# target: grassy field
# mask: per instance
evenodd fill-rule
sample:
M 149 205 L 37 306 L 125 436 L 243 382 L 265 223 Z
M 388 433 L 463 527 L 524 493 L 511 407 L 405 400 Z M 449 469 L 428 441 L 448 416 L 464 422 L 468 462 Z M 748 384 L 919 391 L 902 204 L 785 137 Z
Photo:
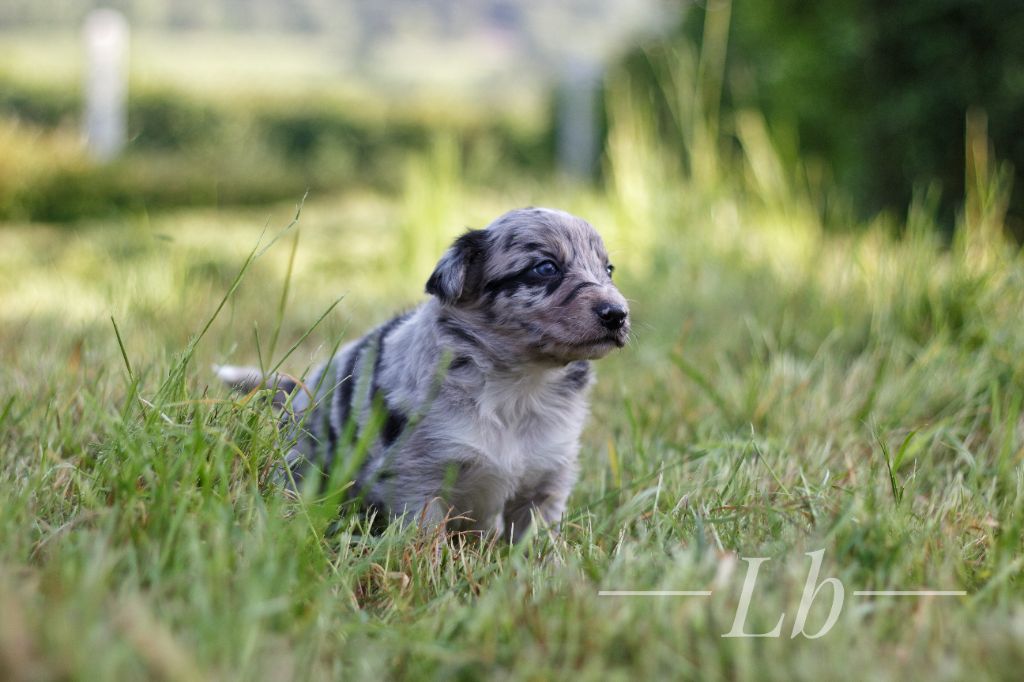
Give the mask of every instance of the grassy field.
M 523 58 L 497 41 L 464 39 L 440 44 L 407 36 L 384 42 L 377 53 L 363 57 L 353 54 L 355 38 L 348 36 L 270 32 L 201 30 L 168 32 L 142 29 L 131 33 L 129 82 L 135 91 L 170 89 L 215 101 L 231 101 L 246 97 L 275 98 L 299 107 L 306 98 L 334 97 L 359 106 L 377 108 L 383 96 L 399 94 L 400 107 L 447 117 L 472 117 L 483 111 L 500 111 L 531 119 L 540 117 L 546 104 L 537 68 L 521 74 L 515 66 Z M 79 90 L 83 77 L 82 40 L 79 31 L 67 29 L 0 30 L 0 77 L 14 81 Z
M 319 193 L 369 190 L 393 193 L 402 180 L 401 166 L 408 157 L 429 151 L 437 138 L 457 139 L 467 173 L 482 184 L 502 182 L 511 175 L 547 173 L 553 165 L 550 99 L 544 69 L 526 69 L 530 76 L 509 77 L 516 61 L 514 54 L 491 54 L 475 43 L 446 48 L 400 40 L 387 42 L 389 59 L 358 58 L 331 37 L 262 33 L 138 31 L 132 35 L 127 106 L 127 146 L 115 163 L 95 164 L 83 148 L 80 119 L 84 104 L 82 47 L 77 33 L 70 30 L 7 30 L 0 30 L 0 221 L 59 222 L 189 206 L 240 206 L 298 199 L 307 188 Z M 413 73 L 399 73 L 385 64 L 413 63 L 423 76 L 412 86 Z
M 981 139 L 972 140 L 971 191 L 951 245 L 937 234 L 930 197 L 923 195 L 903 220 L 879 219 L 869 226 L 822 218 L 800 174 L 784 171 L 757 117 L 736 122 L 742 149 L 735 158 L 709 151 L 698 129 L 679 125 L 690 154 L 682 166 L 665 155 L 638 108 L 622 92 L 613 114 L 606 187 L 511 182 L 500 190 L 476 186 L 445 153 L 410 160 L 400 196 L 312 197 L 289 230 L 295 208 L 173 212 L 61 227 L 0 225 L 0 673 L 3 679 L 554 679 L 1016 679 L 1024 663 L 1024 419 L 1024 260 L 1001 233 L 1008 187 Z M 507 208 L 528 204 L 559 206 L 586 216 L 604 233 L 635 316 L 635 339 L 601 365 L 582 455 L 582 476 L 559 534 L 541 532 L 513 549 L 392 529 L 366 537 L 353 517 L 330 535 L 341 491 L 291 501 L 266 481 L 283 448 L 269 408 L 230 396 L 211 380 L 211 362 L 265 362 L 300 372 L 335 346 L 416 300 L 442 246 L 466 225 L 479 226 Z M 813 553 L 821 550 L 820 576 L 840 579 L 846 596 L 834 626 L 820 638 L 792 636 Z M 745 632 L 767 633 L 785 613 L 779 638 L 723 638 L 733 628 L 751 557 L 766 557 L 750 600 Z M 833 588 L 824 586 L 813 603 L 804 631 L 814 635 L 826 621 Z M 707 590 L 711 596 L 599 597 L 599 590 Z M 854 590 L 963 590 L 964 596 L 868 597 Z

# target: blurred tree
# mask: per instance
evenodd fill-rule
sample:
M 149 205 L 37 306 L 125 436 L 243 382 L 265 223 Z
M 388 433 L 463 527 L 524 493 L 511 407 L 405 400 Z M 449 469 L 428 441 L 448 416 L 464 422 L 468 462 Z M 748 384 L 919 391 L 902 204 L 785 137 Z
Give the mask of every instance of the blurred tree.
M 861 211 L 904 210 L 917 187 L 933 182 L 941 183 L 943 218 L 949 224 L 964 192 L 966 111 L 974 106 L 989 116 L 989 132 L 998 157 L 1012 161 L 1018 172 L 1012 212 L 1019 219 L 1024 213 L 1024 186 L 1020 183 L 1024 160 L 1024 5 L 1020 0 L 821 0 L 811 3 L 794 0 L 733 0 L 723 111 L 753 106 L 763 111 L 777 130 L 795 132 L 798 151 L 825 159 L 839 185 L 850 193 Z M 705 16 L 729 0 L 710 0 L 692 7 L 669 42 L 700 44 Z M 626 62 L 635 75 L 651 67 L 635 55 Z

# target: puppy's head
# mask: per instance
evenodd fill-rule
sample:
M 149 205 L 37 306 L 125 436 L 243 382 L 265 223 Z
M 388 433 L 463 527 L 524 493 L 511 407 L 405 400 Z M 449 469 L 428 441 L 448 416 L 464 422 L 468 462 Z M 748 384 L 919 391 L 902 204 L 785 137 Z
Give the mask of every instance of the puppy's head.
M 512 211 L 498 218 L 485 229 L 470 231 L 458 238 L 444 255 L 426 284 L 426 292 L 437 297 L 443 306 L 460 311 L 459 318 L 473 325 L 472 333 L 486 341 L 488 335 L 496 335 L 507 348 L 510 343 L 518 354 L 532 359 L 560 362 L 598 358 L 625 344 L 630 328 L 627 303 L 612 281 L 612 267 L 599 234 L 585 221 L 562 211 L 535 208 Z

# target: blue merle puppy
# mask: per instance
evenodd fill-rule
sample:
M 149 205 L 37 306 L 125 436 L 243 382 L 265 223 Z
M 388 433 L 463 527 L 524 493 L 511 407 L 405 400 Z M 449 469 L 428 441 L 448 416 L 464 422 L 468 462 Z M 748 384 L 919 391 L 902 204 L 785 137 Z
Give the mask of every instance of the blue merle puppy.
M 282 471 L 289 483 L 329 475 L 331 468 L 354 454 L 356 441 L 370 444 L 356 470 L 354 493 L 362 503 L 389 518 L 403 517 L 456 530 L 492 531 L 512 541 L 522 537 L 535 515 L 550 525 L 559 522 L 577 477 L 579 437 L 588 412 L 587 396 L 593 380 L 590 362 L 626 344 L 630 326 L 627 302 L 612 281 L 613 269 L 599 234 L 584 220 L 559 210 L 531 208 L 507 212 L 484 229 L 465 232 L 445 253 L 425 286 L 432 298 L 414 310 L 394 318 L 348 345 L 301 383 L 283 376 L 265 377 L 250 368 L 220 367 L 217 374 L 236 390 L 250 391 L 265 385 L 277 387 L 277 402 L 286 405 L 284 420 L 294 442 Z

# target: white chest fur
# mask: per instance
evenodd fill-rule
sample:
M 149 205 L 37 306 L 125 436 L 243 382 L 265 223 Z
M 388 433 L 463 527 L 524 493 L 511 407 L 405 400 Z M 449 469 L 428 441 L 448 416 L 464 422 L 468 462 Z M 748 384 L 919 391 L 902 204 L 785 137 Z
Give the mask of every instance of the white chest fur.
M 566 391 L 557 372 L 549 369 L 520 375 L 487 377 L 472 406 L 468 405 L 461 416 L 457 439 L 470 449 L 476 460 L 473 464 L 486 470 L 493 476 L 504 481 L 509 495 L 525 486 L 531 486 L 551 472 L 574 466 L 578 448 L 578 440 L 586 415 L 586 397 L 578 392 Z

